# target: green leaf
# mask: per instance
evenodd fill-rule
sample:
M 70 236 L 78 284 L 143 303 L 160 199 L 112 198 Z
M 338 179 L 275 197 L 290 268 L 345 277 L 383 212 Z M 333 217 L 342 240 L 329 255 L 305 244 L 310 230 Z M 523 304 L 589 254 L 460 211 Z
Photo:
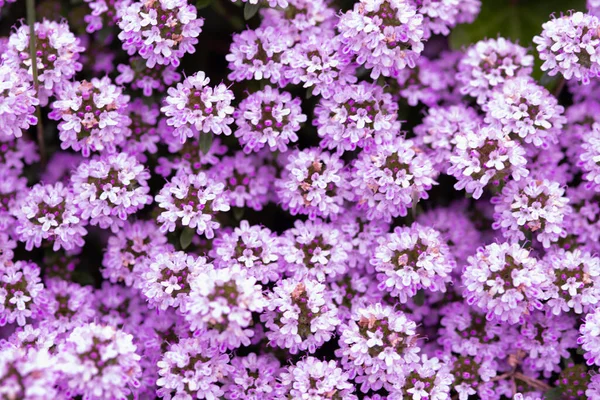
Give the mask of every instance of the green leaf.
M 183 250 L 184 250 L 189 247 L 190 243 L 191 244 L 196 232 L 195 231 L 195 230 L 188 227 L 185 227 L 182 232 L 180 236 L 180 245 Z
M 207 7 L 210 6 L 213 0 L 197 0 L 196 4 L 196 8 L 199 10 Z
M 560 389 L 558 388 L 553 388 L 545 392 L 544 397 L 545 400 L 558 400 L 562 399 L 562 394 Z
M 247 20 L 251 19 L 258 11 L 260 8 L 260 3 L 254 4 L 247 2 L 244 7 L 244 19 Z
M 423 306 L 425 301 L 425 293 L 423 289 L 419 290 L 413 298 L 414 303 L 418 306 Z
M 210 133 L 201 133 L 198 141 L 198 145 L 200 150 L 203 154 L 207 154 L 210 149 L 212 145 L 213 139 L 213 135 Z

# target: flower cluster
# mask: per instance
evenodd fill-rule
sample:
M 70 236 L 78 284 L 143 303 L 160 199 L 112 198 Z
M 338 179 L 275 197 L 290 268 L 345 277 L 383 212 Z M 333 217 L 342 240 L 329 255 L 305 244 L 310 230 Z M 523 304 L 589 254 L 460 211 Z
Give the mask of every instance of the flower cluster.
M 494 243 L 478 249 L 475 255 L 469 258 L 469 263 L 464 271 L 463 280 L 465 287 L 464 295 L 468 304 L 475 304 L 485 310 L 489 319 L 493 318 L 514 324 L 519 322 L 526 314 L 535 309 L 542 309 L 541 301 L 544 297 L 543 287 L 548 279 L 540 262 L 531 256 L 530 252 L 516 244 L 503 243 L 499 244 Z
M 294 98 L 287 92 L 281 92 L 267 85 L 263 90 L 251 94 L 241 101 L 234 115 L 237 128 L 235 135 L 243 146 L 245 152 L 255 152 L 267 146 L 272 151 L 278 150 L 283 152 L 287 151 L 287 145 L 298 141 L 297 133 L 302 123 L 306 121 L 306 115 L 302 114 L 300 99 Z
M 60 23 L 52 21 L 45 20 L 34 25 L 37 72 L 37 77 L 40 87 L 38 94 L 41 105 L 46 105 L 50 96 L 58 94 L 67 83 L 74 77 L 75 73 L 82 69 L 82 64 L 78 61 L 85 48 L 80 45 L 81 40 L 72 33 L 66 21 Z M 6 51 L 2 56 L 6 65 L 15 70 L 22 70 L 26 73 L 21 76 L 30 82 L 34 82 L 34 76 L 32 62 L 30 55 L 30 26 L 23 25 L 10 35 Z
M 499 129 L 491 126 L 484 126 L 478 131 L 467 131 L 465 135 L 455 136 L 456 144 L 450 158 L 450 166 L 446 172 L 458 180 L 454 187 L 459 190 L 464 189 L 476 199 L 481 197 L 484 189 L 491 183 L 497 186 L 503 184 L 510 178 L 519 181 L 530 174 L 526 167 L 525 149 L 517 142 L 512 140 Z
M 92 152 L 114 152 L 116 144 L 120 143 L 130 134 L 129 130 L 130 120 L 126 112 L 129 96 L 123 94 L 122 89 L 114 85 L 107 76 L 100 79 L 93 77 L 91 81 L 69 82 L 57 93 L 57 100 L 52 103 L 54 110 L 50 115 L 53 119 L 60 120 L 58 127 L 62 150 L 70 148 L 76 151 L 80 151 L 85 157 L 89 157 Z
M 441 238 L 440 233 L 431 228 L 415 224 L 410 227 L 402 228 L 398 227 L 389 235 L 380 239 L 371 262 L 377 273 L 377 277 L 380 282 L 380 288 L 390 292 L 392 296 L 398 297 L 401 303 L 406 303 L 409 297 L 415 296 L 418 290 L 423 289 L 434 291 L 445 291 L 445 283 L 449 281 L 451 272 L 455 265 L 448 248 Z
M 185 0 L 148 0 L 144 1 L 133 1 L 127 6 L 120 10 L 120 16 L 118 24 L 120 29 L 119 38 L 123 43 L 123 48 L 129 55 L 138 54 L 146 60 L 146 64 L 150 69 L 157 64 L 178 66 L 182 57 L 187 53 L 194 53 L 200 32 L 204 22 L 203 18 L 198 18 L 196 8 Z
M 354 8 L 341 16 L 337 27 L 340 32 L 342 51 L 356 55 L 358 64 L 364 64 L 366 68 L 371 69 L 371 77 L 375 79 L 381 75 L 386 76 L 393 76 L 399 71 L 405 68 L 412 68 L 423 49 L 424 27 L 423 15 L 418 13 L 413 2 L 406 0 L 362 0 L 355 4 Z
M 520 43 L 497 35 L 493 18 L 514 34 L 513 21 L 492 0 L 234 0 L 45 0 L 41 2 L 0 0 L 0 399 L 281 400 L 483 400 L 600 399 L 600 0 L 588 0 L 588 11 L 534 15 L 541 8 L 512 3 L 515 19 L 539 20 L 534 40 L 540 64 L 524 45 L 532 41 L 520 33 Z
M 93 158 L 89 161 L 80 164 L 71 179 L 74 193 L 73 203 L 77 208 L 82 218 L 89 221 L 91 225 L 98 225 L 102 228 L 112 227 L 114 232 L 128 217 L 152 202 L 147 181 L 151 175 L 135 158 L 124 153 L 120 153 L 99 158 Z
M 567 119 L 563 116 L 564 108 L 558 104 L 557 99 L 544 88 L 536 84 L 528 77 L 520 77 L 506 81 L 500 90 L 494 91 L 490 100 L 484 107 L 487 112 L 485 122 L 498 127 L 513 139 L 517 139 L 538 147 L 546 146 L 557 141 L 557 137 Z
M 565 190 L 556 182 L 525 179 L 518 182 L 512 181 L 505 186 L 499 197 L 494 198 L 495 210 L 493 229 L 502 229 L 503 236 L 512 241 L 521 241 L 526 239 L 528 235 L 532 236 L 546 248 L 550 248 L 550 244 L 567 235 L 563 227 L 563 218 L 572 210 L 568 205 L 569 198 L 564 197 Z
M 322 137 L 321 146 L 336 151 L 340 154 L 346 151 L 351 151 L 357 148 L 367 148 L 372 146 L 376 143 L 381 144 L 389 142 L 394 138 L 400 128 L 400 124 L 397 118 L 398 106 L 393 101 L 391 95 L 383 90 L 380 86 L 362 83 L 343 87 L 330 98 L 323 98 L 315 108 L 315 119 L 313 123 L 317 128 L 318 135 Z
M 532 73 L 533 57 L 527 53 L 527 49 L 501 37 L 497 39 L 490 39 L 478 42 L 467 50 L 465 55 L 459 63 L 456 78 L 461 88 L 461 93 L 474 97 L 479 104 L 484 104 L 494 92 L 493 89 L 501 88 L 506 81 L 514 77 L 528 76 Z
M 547 71 L 549 75 L 553 76 L 560 72 L 567 80 L 574 79 L 588 85 L 591 78 L 598 76 L 600 72 L 600 61 L 597 57 L 597 52 L 600 46 L 600 36 L 598 32 L 600 21 L 597 17 L 580 12 L 576 12 L 570 15 L 566 15 L 550 20 L 542 25 L 543 30 L 540 36 L 535 36 L 533 40 L 541 58 L 544 62 L 541 67 L 542 71 Z
M 430 159 L 410 140 L 398 138 L 392 142 L 374 147 L 370 150 L 362 152 L 353 164 L 351 185 L 354 193 L 358 208 L 365 209 L 369 218 L 374 219 L 382 219 L 388 223 L 392 218 L 406 215 L 409 208 L 414 207 L 419 200 L 428 198 L 427 191 L 436 183 L 435 179 L 438 174 L 434 168 Z
M 171 232 L 175 230 L 177 224 L 195 229 L 198 234 L 203 234 L 210 239 L 214 237 L 214 230 L 221 226 L 215 216 L 220 212 L 229 211 L 230 203 L 224 184 L 214 180 L 205 173 L 201 172 L 197 174 L 180 174 L 176 176 L 161 189 L 155 200 L 162 211 L 157 219 L 163 232 Z
M 199 132 L 230 135 L 231 131 L 230 124 L 234 121 L 232 116 L 234 109 L 230 104 L 234 97 L 232 92 L 222 83 L 214 87 L 207 86 L 211 80 L 201 71 L 186 78 L 183 83 L 178 83 L 176 87 L 169 87 L 164 106 L 160 109 L 168 118 L 166 123 L 174 128 L 172 134 L 180 139 L 181 143 L 185 142 L 187 138 L 198 138 Z
M 283 208 L 290 211 L 291 215 L 302 214 L 308 215 L 311 220 L 317 217 L 329 217 L 334 218 L 343 211 L 344 201 L 352 197 L 347 173 L 344 169 L 344 165 L 338 156 L 319 149 L 313 148 L 289 153 L 286 168 L 281 179 L 276 182 L 277 193 Z
M 52 185 L 37 184 L 31 188 L 22 196 L 18 200 L 13 209 L 16 220 L 16 234 L 18 239 L 24 243 L 27 250 L 41 246 L 44 239 L 53 242 L 53 247 L 55 251 L 61 248 L 68 250 L 83 246 L 84 242 L 83 237 L 88 233 L 85 227 L 86 221 L 79 214 L 75 201 L 75 195 L 70 187 L 65 186 L 60 181 Z
M 40 279 L 40 269 L 35 263 L 19 261 L 13 263 L 9 261 L 3 263 L 0 267 L 0 326 L 15 322 L 20 326 L 25 325 L 28 318 L 37 318 L 41 313 L 40 306 L 44 299 L 41 298 L 44 287 Z

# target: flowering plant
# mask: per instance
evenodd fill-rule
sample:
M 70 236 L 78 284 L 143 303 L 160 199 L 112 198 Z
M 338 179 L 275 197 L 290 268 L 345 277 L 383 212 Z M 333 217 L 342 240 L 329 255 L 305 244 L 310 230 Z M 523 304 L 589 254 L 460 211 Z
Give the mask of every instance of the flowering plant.
M 540 2 L 477 0 L 115 0 L 0 0 L 0 399 L 279 400 L 483 400 L 600 399 L 600 0 Z

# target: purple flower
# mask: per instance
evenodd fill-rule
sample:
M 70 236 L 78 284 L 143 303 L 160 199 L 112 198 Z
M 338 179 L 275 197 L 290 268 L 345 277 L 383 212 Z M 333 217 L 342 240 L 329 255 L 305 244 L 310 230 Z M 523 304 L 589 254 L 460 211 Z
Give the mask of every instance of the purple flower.
M 542 71 L 547 71 L 549 75 L 553 76 L 560 72 L 566 80 L 574 79 L 588 85 L 591 78 L 596 77 L 600 72 L 600 61 L 597 55 L 600 45 L 600 38 L 598 34 L 600 22 L 597 17 L 580 12 L 576 12 L 569 15 L 562 15 L 547 22 L 542 25 L 543 30 L 540 36 L 536 36 L 532 39 L 541 58 L 544 62 L 541 67 Z
M 161 313 L 149 309 L 144 298 L 138 290 L 131 288 L 109 283 L 104 281 L 100 289 L 96 290 L 94 294 L 93 305 L 96 315 L 96 321 L 117 328 L 134 335 L 134 345 L 140 343 L 139 338 L 141 326 L 146 319 L 151 318 L 156 318 L 156 315 Z
M 427 211 L 417 216 L 417 222 L 422 226 L 431 227 L 440 233 L 443 240 L 448 246 L 453 257 L 456 259 L 459 266 L 465 264 L 468 256 L 474 254 L 478 246 L 482 241 L 481 235 L 476 229 L 473 223 L 469 218 L 467 214 L 467 205 L 463 202 L 455 202 L 446 207 L 438 207 Z
M 358 147 L 367 149 L 377 144 L 384 144 L 392 141 L 396 137 L 401 125 L 398 119 L 398 106 L 389 93 L 384 93 L 383 88 L 378 85 L 363 82 L 355 85 L 340 86 L 330 98 L 323 98 L 315 108 L 315 118 L 312 123 L 317 127 L 317 132 L 322 139 L 320 143 L 321 147 L 336 151 L 340 155 L 345 151 L 353 151 Z
M 328 224 L 319 219 L 312 221 L 295 220 L 294 227 L 286 231 L 281 237 L 280 257 L 284 259 L 288 273 L 298 279 L 308 276 L 322 282 L 329 278 L 342 274 L 346 271 L 352 246 L 343 233 L 332 224 Z
M 14 230 L 16 219 L 14 212 L 17 203 L 17 199 L 21 197 L 27 190 L 27 179 L 24 177 L 20 177 L 13 173 L 7 173 L 0 181 L 0 231 L 5 232 L 13 232 Z
M 285 9 L 289 5 L 288 0 L 268 0 L 268 3 L 269 7 L 280 7 Z M 255 5 L 259 4 L 259 0 L 241 0 L 242 3 L 247 3 Z
M 238 356 L 231 359 L 232 372 L 225 380 L 223 388 L 225 393 L 224 397 L 230 399 L 261 400 L 274 400 L 280 391 L 278 379 L 281 369 L 279 361 L 272 354 L 260 355 L 251 353 L 244 357 Z
M 68 250 L 83 246 L 84 242 L 83 238 L 87 233 L 84 220 L 80 218 L 78 211 L 74 203 L 74 195 L 72 189 L 64 186 L 60 181 L 52 185 L 37 184 L 30 188 L 15 204 L 12 211 L 17 220 L 16 229 L 17 238 L 24 243 L 26 248 L 29 252 L 35 247 L 40 247 L 43 239 L 53 242 L 53 250 L 55 251 L 61 248 Z
M 141 57 L 133 56 L 130 60 L 129 64 L 121 64 L 117 65 L 117 70 L 120 74 L 116 77 L 115 82 L 120 85 L 127 84 L 133 89 L 142 91 L 143 96 L 150 97 L 156 92 L 163 93 L 166 88 L 181 80 L 181 74 L 177 72 L 176 68 L 170 65 L 156 65 L 151 68 L 145 67 L 145 62 Z
M 581 346 L 585 352 L 584 356 L 588 365 L 600 365 L 600 308 L 596 308 L 596 309 L 587 314 L 585 318 L 585 323 L 581 325 L 580 330 L 581 335 L 576 342 L 581 345 Z
M 130 4 L 132 0 L 84 0 L 88 5 L 91 11 L 90 13 L 84 16 L 84 20 L 87 24 L 86 31 L 89 33 L 93 33 L 100 30 L 105 27 L 109 27 L 115 26 L 121 17 L 123 10 Z
M 456 264 L 447 245 L 443 240 L 440 233 L 432 228 L 415 224 L 409 227 L 396 227 L 393 233 L 380 237 L 371 262 L 376 271 L 380 289 L 391 292 L 391 295 L 399 297 L 401 303 L 406 303 L 409 297 L 415 296 L 418 290 L 423 289 L 433 291 L 446 291 L 446 284 L 451 280 L 450 274 Z
M 547 254 L 544 260 L 546 264 L 551 283 L 550 287 L 546 289 L 547 307 L 555 316 L 573 310 L 576 314 L 588 313 L 594 309 L 600 297 L 600 258 L 593 255 L 589 252 L 578 249 L 567 251 L 560 249 Z
M 292 354 L 297 354 L 300 349 L 313 353 L 333 336 L 334 332 L 340 321 L 337 315 L 337 310 L 325 285 L 308 278 L 300 280 L 292 279 L 279 280 L 271 291 L 267 292 L 267 304 L 260 318 L 267 329 L 266 335 L 271 345 L 286 349 Z
M 53 184 L 60 181 L 65 184 L 69 184 L 71 173 L 85 159 L 79 154 L 62 151 L 56 151 L 48 161 L 47 169 L 42 174 L 40 178 L 42 182 L 49 184 Z
M 3 137 L 0 137 L 0 172 L 3 176 L 20 175 L 24 172 L 24 167 L 39 161 L 40 158 L 36 144 L 28 138 L 23 137 L 19 138 L 15 138 L 11 136 L 7 136 Z
M 353 9 L 343 14 L 338 23 L 337 27 L 340 33 L 343 53 L 349 53 L 357 56 L 357 62 L 372 70 L 371 77 L 376 80 L 380 75 L 387 76 L 392 76 L 404 68 L 413 68 L 417 59 L 424 48 L 422 41 L 424 34 L 423 17 L 410 0 L 363 0 L 355 4 Z
M 37 117 L 34 115 L 39 102 L 33 85 L 25 75 L 25 72 L 21 69 L 15 69 L 4 63 L 0 63 L 0 89 L 3 93 L 0 97 L 0 126 L 4 127 L 2 135 L 9 137 L 13 136 L 19 138 L 22 136 L 22 131 L 29 129 L 29 127 L 38 123 Z
M 111 326 L 88 323 L 75 328 L 60 347 L 58 366 L 63 375 L 71 395 L 81 395 L 90 400 L 112 398 L 122 398 L 134 393 L 139 384 L 138 379 L 141 371 L 139 365 L 140 357 L 136 352 L 136 347 L 133 343 L 133 337 Z
M 529 172 L 525 167 L 527 161 L 525 157 L 525 150 L 516 142 L 508 138 L 498 129 L 488 126 L 484 126 L 479 131 L 471 132 L 467 131 L 465 136 L 460 135 L 456 137 L 456 144 L 450 158 L 450 166 L 446 172 L 458 180 L 454 187 L 458 190 L 465 189 L 468 193 L 472 193 L 473 198 L 479 199 L 483 193 L 483 189 L 490 183 L 498 185 L 510 177 L 517 181 L 527 176 Z
M 421 103 L 432 107 L 440 103 L 449 104 L 456 104 L 461 101 L 462 95 L 459 90 L 455 76 L 457 72 L 457 66 L 464 54 L 459 51 L 444 51 L 439 54 L 439 58 L 433 60 L 423 56 L 417 59 L 415 67 L 410 69 L 406 68 L 399 71 L 394 75 L 393 79 L 387 80 L 391 85 L 386 90 L 396 99 L 403 98 L 412 106 L 416 106 Z
M 204 22 L 203 18 L 197 18 L 197 8 L 188 4 L 187 0 L 152 0 L 148 1 L 135 1 L 121 10 L 118 25 L 121 30 L 118 36 L 123 43 L 123 49 L 130 55 L 138 54 L 145 59 L 148 68 L 152 68 L 156 65 L 171 65 L 175 67 L 179 66 L 181 58 L 187 53 L 193 54 Z
M 351 320 L 340 327 L 339 349 L 335 351 L 336 357 L 341 358 L 341 364 L 360 385 L 360 389 L 364 393 L 370 390 L 377 391 L 383 387 L 387 390 L 391 390 L 394 384 L 410 373 L 410 365 L 420 361 L 419 353 L 420 349 L 417 345 L 416 324 L 407 318 L 405 314 L 381 303 L 377 303 L 357 309 Z
M 282 59 L 284 53 L 290 49 L 295 41 L 290 29 L 283 26 L 267 26 L 254 29 L 248 29 L 238 34 L 233 34 L 233 41 L 230 48 L 230 53 L 225 57 L 229 64 L 231 72 L 228 76 L 228 80 L 239 82 L 245 80 L 259 80 L 268 79 L 272 84 L 277 84 L 283 81 L 285 69 Z
M 598 396 L 600 396 L 600 374 L 595 374 L 590 377 L 590 382 L 589 382 L 587 390 L 585 391 L 585 395 L 589 398 L 594 398 Z M 588 376 L 587 372 L 586 374 L 586 378 Z
M 332 224 L 346 236 L 345 240 L 350 241 L 352 248 L 347 250 L 348 254 L 347 262 L 350 268 L 355 268 L 371 270 L 372 268 L 369 263 L 372 252 L 377 243 L 377 238 L 386 234 L 390 230 L 390 225 L 384 221 L 379 219 L 368 219 L 364 213 L 355 209 L 353 210 L 347 210 Z
M 176 176 L 161 189 L 155 200 L 163 211 L 159 215 L 157 220 L 161 227 L 162 232 L 173 232 L 178 224 L 194 229 L 200 235 L 204 234 L 209 239 L 214 238 L 214 229 L 219 229 L 221 224 L 215 219 L 219 212 L 230 211 L 230 201 L 224 183 L 216 181 L 203 172 L 196 174 L 189 174 L 184 171 Z
M 449 165 L 449 161 L 457 142 L 457 137 L 467 135 L 467 132 L 478 132 L 481 119 L 475 109 L 461 104 L 456 105 L 441 107 L 433 107 L 429 108 L 421 124 L 416 126 L 413 130 L 416 136 L 415 142 L 431 159 L 434 164 L 435 168 L 441 172 L 445 172 Z
M 489 101 L 483 107 L 487 113 L 485 121 L 501 130 L 515 140 L 520 140 L 538 147 L 546 148 L 549 144 L 557 142 L 557 137 L 567 120 L 563 115 L 565 107 L 559 106 L 556 98 L 543 87 L 537 84 L 530 77 L 518 77 L 505 81 L 501 88 L 494 90 Z
M 308 215 L 311 220 L 319 217 L 336 219 L 334 218 L 343 211 L 344 201 L 352 199 L 347 172 L 344 168 L 344 162 L 337 156 L 316 148 L 311 148 L 304 150 L 299 150 L 289 153 L 286 166 L 281 178 L 274 183 L 283 209 L 289 210 L 292 215 L 302 214 Z
M 41 282 L 40 277 L 40 270 L 38 266 L 32 262 L 18 261 L 15 262 L 9 261 L 0 265 L 0 326 L 15 322 L 20 326 L 25 325 L 27 319 L 34 319 L 40 317 L 42 312 L 41 308 L 43 301 L 43 296 L 44 286 Z
M 250 225 L 247 221 L 243 220 L 231 233 L 224 233 L 214 239 L 212 249 L 208 254 L 214 258 L 215 265 L 222 267 L 234 265 L 238 265 L 245 271 L 247 275 L 253 277 L 258 281 L 264 284 L 271 282 L 276 282 L 282 275 L 279 265 L 281 261 L 279 256 L 280 239 L 267 228 L 256 225 Z
M 229 126 L 234 120 L 232 116 L 234 109 L 231 105 L 234 95 L 223 82 L 214 87 L 208 86 L 210 80 L 203 71 L 199 71 L 174 87 L 168 89 L 164 107 L 160 109 L 168 118 L 166 123 L 174 128 L 172 133 L 183 143 L 189 138 L 198 138 L 199 132 L 230 135 L 232 130 Z
M 0 391 L 5 398 L 10 399 L 25 399 L 30 400 L 57 398 L 61 397 L 56 387 L 56 383 L 58 376 L 58 371 L 55 364 L 55 360 L 46 349 L 36 350 L 37 349 L 28 350 L 15 346 L 9 346 L 0 350 Z
M 459 65 L 459 71 L 456 76 L 457 80 L 460 84 L 462 93 L 476 98 L 478 104 L 484 104 L 492 93 L 492 89 L 501 87 L 506 80 L 515 77 L 528 76 L 532 73 L 533 57 L 527 53 L 527 49 L 501 37 L 497 39 L 489 39 L 480 41 L 469 47 Z
M 522 248 L 516 243 L 511 244 L 507 243 L 498 244 L 494 243 L 487 246 L 479 248 L 476 254 L 469 258 L 469 262 L 464 271 L 462 279 L 465 286 L 464 297 L 469 305 L 475 304 L 487 312 L 486 318 L 500 320 L 512 325 L 523 321 L 524 316 L 535 309 L 541 309 L 544 296 L 543 287 L 547 284 L 548 278 L 541 263 L 532 256 L 528 250 Z
M 256 283 L 256 279 L 248 276 L 240 265 L 234 264 L 233 266 L 218 269 L 206 268 L 190 281 L 190 290 L 189 299 L 185 308 L 185 317 L 195 335 L 218 344 L 220 348 L 235 349 L 241 346 L 248 346 L 254 333 L 251 327 L 253 312 L 260 313 L 266 305 L 266 301 L 262 293 L 262 287 Z
M 147 265 L 140 272 L 140 290 L 147 299 L 151 308 L 157 308 L 163 311 L 170 307 L 179 308 L 184 312 L 189 301 L 190 288 L 192 281 L 196 279 L 198 275 L 213 267 L 205 257 L 195 257 L 182 251 L 168 251 L 157 253 Z
M 484 354 L 496 357 L 505 351 L 505 345 L 501 340 L 504 334 L 504 330 L 499 322 L 487 320 L 485 314 L 481 313 L 475 308 L 461 301 L 456 301 L 442 306 L 439 334 L 438 341 L 445 351 L 467 356 L 475 356 Z
M 354 178 L 351 182 L 359 209 L 365 209 L 369 219 L 381 219 L 390 223 L 392 218 L 407 215 L 407 209 L 413 207 L 419 200 L 428 198 L 427 190 L 437 183 L 434 179 L 439 174 L 434 169 L 430 160 L 412 141 L 398 137 L 392 142 L 362 152 L 353 164 L 353 174 Z
M 141 221 L 129 222 L 128 220 L 120 230 L 108 238 L 108 242 L 102 263 L 103 267 L 101 270 L 103 277 L 114 283 L 121 282 L 128 286 L 138 287 L 140 282 L 140 272 L 146 270 L 153 257 L 157 252 L 164 251 L 168 248 L 166 236 L 161 232 L 153 221 Z
M 160 117 L 159 107 L 154 103 L 149 106 L 144 104 L 142 100 L 138 98 L 129 104 L 128 111 L 131 122 L 130 129 L 130 135 L 123 142 L 119 144 L 119 148 L 123 152 L 136 157 L 141 162 L 147 162 L 149 154 L 154 154 L 158 152 L 157 144 L 161 141 L 161 138 L 166 136 L 166 132 L 169 128 L 166 125 L 166 120 Z
M 247 207 L 260 212 L 271 199 L 272 188 L 276 173 L 275 168 L 269 165 L 265 165 L 264 157 L 254 154 L 247 155 L 239 151 L 233 156 L 229 157 L 225 157 L 216 165 L 209 172 L 217 181 L 225 183 L 225 188 L 228 194 L 230 206 L 240 208 Z
M 557 387 L 563 398 L 571 400 L 574 399 L 583 398 L 583 394 L 588 394 L 586 390 L 591 383 L 594 376 L 584 364 L 575 364 L 569 358 L 569 361 L 564 363 L 565 364 L 563 369 L 560 373 L 556 382 Z M 595 398 L 593 396 L 585 398 Z
M 228 149 L 221 141 L 218 137 L 214 138 L 209 150 L 205 153 L 200 149 L 198 140 L 187 140 L 183 145 L 180 141 L 172 140 L 172 136 L 169 132 L 168 147 L 168 149 L 172 156 L 158 158 L 158 165 L 156 168 L 156 173 L 166 178 L 181 170 L 187 173 L 197 173 L 203 170 L 206 170 L 220 162 L 220 157 L 226 153 Z M 163 137 L 163 140 L 167 138 Z
M 368 304 L 374 303 L 382 300 L 384 293 L 376 288 L 377 283 L 371 275 L 361 270 L 352 269 L 343 275 L 328 280 L 328 284 L 331 289 L 331 294 L 334 302 L 338 309 L 338 315 L 342 323 L 347 323 L 354 314 L 356 310 Z
M 578 164 L 584 172 L 584 179 L 589 182 L 585 185 L 587 189 L 592 189 L 597 192 L 600 192 L 600 124 L 594 123 L 591 130 L 583 135 L 582 152 L 580 156 L 580 161 Z
M 545 180 L 535 180 L 527 178 L 519 181 L 510 181 L 503 189 L 500 196 L 491 199 L 495 206 L 494 221 L 492 228 L 501 230 L 504 237 L 512 241 L 524 241 L 529 234 L 538 241 L 543 244 L 544 248 L 549 248 L 551 242 L 555 242 L 566 235 L 563 221 L 564 217 L 572 211 L 568 204 L 569 200 L 565 195 L 565 191 L 558 183 Z
M 596 192 L 585 189 L 585 184 L 579 185 L 581 186 L 568 188 L 567 193 L 571 206 L 576 211 L 566 215 L 564 220 L 565 228 L 574 243 L 566 242 L 567 250 L 572 246 L 580 246 L 592 252 L 596 252 L 600 251 L 599 241 L 600 243 L 600 204 Z
M 573 180 L 575 169 L 573 165 L 566 161 L 566 155 L 559 144 L 554 143 L 545 148 L 539 148 L 532 145 L 525 145 L 527 164 L 530 173 L 528 177 L 537 180 L 542 180 L 546 179 L 552 181 L 558 182 L 560 186 L 565 186 Z M 571 149 L 578 147 L 576 143 L 571 142 Z
M 274 1 L 280 2 L 284 1 L 288 3 L 285 8 L 279 7 L 273 8 L 262 7 L 259 12 L 263 18 L 261 22 L 261 26 L 272 26 L 281 29 L 290 29 L 296 35 L 302 35 L 301 39 L 296 41 L 295 47 L 304 42 L 308 41 L 310 36 L 320 36 L 326 32 L 331 34 L 326 36 L 331 37 L 334 31 L 337 20 L 336 9 L 327 0 L 268 0 L 271 7 Z
M 135 158 L 124 153 L 120 153 L 103 157 L 96 157 L 80 164 L 71 179 L 73 186 L 74 197 L 73 202 L 81 213 L 81 218 L 89 221 L 91 225 L 98 225 L 104 229 L 111 227 L 114 233 L 123 225 L 128 216 L 135 213 L 146 205 L 152 203 L 152 197 L 148 194 L 150 190 L 147 181 L 150 177 L 149 173 Z
M 481 0 L 468 0 L 464 1 L 454 0 L 418 0 L 413 1 L 418 7 L 418 12 L 423 15 L 424 39 L 429 39 L 433 34 L 446 36 L 450 34 L 450 29 L 461 23 L 472 23 L 480 12 L 481 4 Z
M 404 379 L 400 389 L 402 398 L 414 400 L 428 399 L 437 400 L 447 399 L 450 394 L 450 386 L 454 379 L 450 371 L 449 365 L 435 357 L 431 358 L 422 353 L 420 362 L 414 364 L 414 370 L 409 373 Z M 392 395 L 398 389 L 394 388 Z
M 304 359 L 299 361 L 294 365 L 288 367 L 285 371 L 281 373 L 281 392 L 277 397 L 278 399 L 297 398 L 309 398 L 320 399 L 331 398 L 335 396 L 345 400 L 357 400 L 358 398 L 354 393 L 354 387 L 350 382 L 350 378 L 348 373 L 338 366 L 336 360 L 325 361 L 321 361 L 314 357 L 309 356 Z
M 158 389 L 156 394 L 161 398 L 166 400 L 177 399 L 217 399 L 224 394 L 221 383 L 226 377 L 234 372 L 234 367 L 229 364 L 229 356 L 207 342 L 198 338 L 187 338 L 171 345 L 158 362 L 159 376 L 157 383 Z
M 565 314 L 560 316 L 553 315 L 541 312 L 534 312 L 524 323 L 520 328 L 517 336 L 515 346 L 526 354 L 523 364 L 523 368 L 528 371 L 541 372 L 544 377 L 549 378 L 553 373 L 560 372 L 561 359 L 569 359 L 569 349 L 577 348 L 576 339 L 577 341 L 576 319 L 570 315 Z
M 298 141 L 297 133 L 300 129 L 301 125 L 308 118 L 302 112 L 300 98 L 294 98 L 287 92 L 281 92 L 267 85 L 264 89 L 251 94 L 241 101 L 234 115 L 237 128 L 235 135 L 239 140 L 246 153 L 255 152 L 268 145 L 270 151 L 279 151 L 284 152 L 288 149 L 287 145 Z
M 131 122 L 127 114 L 127 104 L 129 100 L 129 96 L 122 94 L 122 90 L 113 84 L 107 76 L 100 79 L 93 77 L 91 81 L 67 82 L 57 94 L 57 100 L 52 103 L 53 110 L 49 115 L 52 119 L 61 120 L 58 126 L 62 149 L 71 148 L 76 151 L 80 151 L 85 157 L 89 157 L 92 151 L 105 152 L 114 152 L 117 145 L 130 135 L 129 126 Z
M 9 234 L 1 231 L 0 236 L 0 265 L 6 265 L 10 264 L 13 260 L 14 254 L 13 250 L 18 246 L 15 240 L 13 240 Z
M 494 358 L 488 355 L 477 355 L 475 356 L 464 356 L 452 357 L 451 362 L 451 372 L 454 376 L 454 380 L 451 387 L 458 395 L 458 400 L 467 400 L 473 395 L 485 396 L 489 395 L 493 396 L 494 392 L 491 389 L 491 384 L 490 379 L 496 377 L 498 367 Z
M 320 95 L 324 98 L 330 98 L 336 94 L 340 88 L 356 83 L 356 68 L 351 54 L 346 54 L 340 51 L 340 36 L 333 36 L 334 32 L 324 29 L 317 30 L 313 29 L 303 33 L 302 40 L 298 43 L 288 52 L 284 53 L 284 60 L 288 67 L 285 71 L 285 77 L 294 84 L 300 84 L 315 96 Z M 326 2 L 316 0 L 314 4 L 323 4 Z M 305 0 L 295 1 L 309 3 Z
M 46 289 L 43 292 L 44 324 L 50 326 L 58 333 L 62 333 L 69 332 L 75 328 L 89 322 L 95 317 L 95 313 L 91 305 L 93 296 L 92 295 L 92 286 L 81 286 L 78 284 L 55 278 L 45 280 Z
M 80 40 L 70 30 L 67 21 L 59 22 L 45 20 L 38 22 L 34 25 L 36 40 L 36 60 L 40 90 L 38 94 L 41 105 L 47 105 L 49 97 L 60 92 L 61 88 L 68 83 L 75 74 L 82 69 L 82 64 L 78 61 L 81 53 L 86 49 L 80 45 Z M 21 68 L 26 72 L 25 76 L 27 80 L 33 81 L 32 62 L 30 58 L 30 27 L 23 24 L 10 35 L 6 53 L 2 55 L 6 64 L 15 70 Z

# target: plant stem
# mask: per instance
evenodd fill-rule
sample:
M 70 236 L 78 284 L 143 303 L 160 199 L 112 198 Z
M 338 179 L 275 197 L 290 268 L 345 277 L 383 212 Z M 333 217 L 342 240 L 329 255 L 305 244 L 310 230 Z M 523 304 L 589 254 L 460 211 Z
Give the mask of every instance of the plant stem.
M 556 87 L 555 87 L 553 95 L 557 98 L 558 98 L 562 91 L 566 83 L 566 79 L 561 75 L 559 79 L 560 79 Z
M 30 55 L 34 85 L 37 94 L 39 99 L 39 86 L 36 51 L 36 46 L 35 23 L 36 19 L 35 0 L 26 0 L 27 20 L 30 32 Z M 38 120 L 37 125 L 37 136 L 40 155 L 40 159 L 42 167 L 45 167 L 46 161 L 46 156 L 44 138 L 44 132 L 42 120 L 41 106 L 36 106 L 36 115 Z

